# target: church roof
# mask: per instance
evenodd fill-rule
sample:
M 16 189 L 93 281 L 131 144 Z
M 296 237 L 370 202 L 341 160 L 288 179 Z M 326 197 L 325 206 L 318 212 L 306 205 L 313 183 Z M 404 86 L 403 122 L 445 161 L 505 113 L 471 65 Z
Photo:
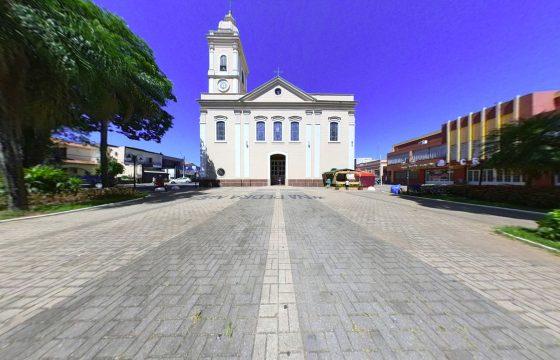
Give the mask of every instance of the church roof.
M 226 15 L 223 20 L 219 22 L 218 28 L 218 32 L 232 32 L 237 33 L 239 32 L 235 21 L 230 10 Z
M 255 99 L 269 91 L 274 88 L 280 86 L 291 92 L 293 94 L 301 99 L 301 100 L 306 101 L 316 102 L 317 100 L 312 96 L 307 93 L 293 84 L 279 76 L 277 76 L 253 90 L 245 95 L 238 100 L 241 101 L 250 101 Z

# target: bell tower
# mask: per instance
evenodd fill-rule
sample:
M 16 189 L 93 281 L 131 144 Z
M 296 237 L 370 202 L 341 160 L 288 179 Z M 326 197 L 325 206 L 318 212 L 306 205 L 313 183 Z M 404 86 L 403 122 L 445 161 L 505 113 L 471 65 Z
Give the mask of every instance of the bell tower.
M 208 42 L 209 50 L 208 89 L 208 93 L 215 94 L 245 94 L 247 91 L 247 80 L 249 72 L 239 34 L 238 28 L 230 10 L 223 20 L 219 22 L 218 30 L 210 31 L 206 36 Z

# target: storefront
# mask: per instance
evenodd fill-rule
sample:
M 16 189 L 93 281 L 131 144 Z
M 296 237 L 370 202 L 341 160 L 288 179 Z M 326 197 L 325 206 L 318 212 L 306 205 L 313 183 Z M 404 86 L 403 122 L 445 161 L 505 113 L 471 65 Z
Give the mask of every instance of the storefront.
M 453 178 L 454 174 L 454 170 L 444 169 L 435 169 L 431 170 L 425 170 L 425 184 L 449 185 L 454 183 Z

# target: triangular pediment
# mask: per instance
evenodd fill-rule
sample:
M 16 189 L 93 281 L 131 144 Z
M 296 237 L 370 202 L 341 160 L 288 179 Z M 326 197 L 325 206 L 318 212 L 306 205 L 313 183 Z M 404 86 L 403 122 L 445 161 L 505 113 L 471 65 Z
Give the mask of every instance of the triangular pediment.
M 240 101 L 245 102 L 316 102 L 315 98 L 284 79 L 280 77 L 276 77 L 271 80 L 258 87 L 249 93 L 248 93 L 238 100 Z

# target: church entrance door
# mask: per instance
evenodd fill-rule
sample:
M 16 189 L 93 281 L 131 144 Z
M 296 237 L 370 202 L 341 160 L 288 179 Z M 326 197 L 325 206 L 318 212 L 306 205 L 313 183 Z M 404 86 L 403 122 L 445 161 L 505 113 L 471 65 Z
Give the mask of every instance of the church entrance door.
M 270 185 L 285 185 L 286 155 L 276 154 L 275 155 L 271 155 L 270 160 Z

